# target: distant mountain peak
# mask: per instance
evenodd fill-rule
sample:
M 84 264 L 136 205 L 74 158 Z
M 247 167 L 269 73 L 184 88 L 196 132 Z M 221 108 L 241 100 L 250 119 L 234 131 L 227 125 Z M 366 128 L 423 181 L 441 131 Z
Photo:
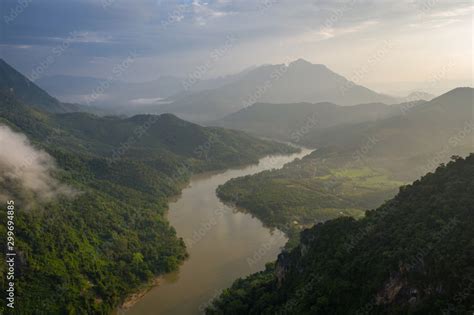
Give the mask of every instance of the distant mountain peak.
M 474 89 L 471 87 L 457 87 L 445 93 L 447 96 L 447 94 L 464 93 L 473 93 Z
M 447 99 L 459 97 L 471 98 L 471 100 L 472 100 L 474 93 L 474 89 L 471 87 L 457 87 L 433 99 L 433 101 L 445 100 Z
M 290 63 L 289 65 L 290 69 L 292 67 L 303 67 L 307 68 L 308 67 L 318 67 L 326 69 L 328 69 L 325 65 L 321 64 L 314 64 L 302 58 L 300 58 Z
M 290 67 L 292 65 L 312 65 L 312 63 L 302 58 L 300 58 L 290 63 Z
M 382 103 L 391 104 L 399 102 L 395 98 L 381 94 L 359 85 L 350 83 L 347 79 L 321 64 L 315 64 L 303 59 L 298 59 L 287 65 L 283 64 L 263 65 L 250 71 L 235 81 L 215 89 L 186 94 L 182 97 L 173 99 L 169 104 L 159 105 L 158 112 L 169 112 L 177 114 L 179 117 L 194 121 L 210 121 L 218 119 L 258 102 L 279 104 L 286 103 L 312 103 L 329 102 L 345 106 L 367 103 Z

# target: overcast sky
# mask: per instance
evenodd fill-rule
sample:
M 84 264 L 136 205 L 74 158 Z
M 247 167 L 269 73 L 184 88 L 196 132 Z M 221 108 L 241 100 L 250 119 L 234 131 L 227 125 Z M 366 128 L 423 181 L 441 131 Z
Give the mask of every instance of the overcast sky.
M 196 0 L 190 1 L 142 0 L 1 0 L 1 56 L 25 74 L 30 75 L 36 70 L 36 77 L 54 74 L 65 74 L 102 77 L 109 77 L 115 68 L 129 58 L 123 80 L 144 81 L 163 75 L 187 75 L 201 65 L 209 77 L 236 72 L 250 66 L 268 63 L 283 63 L 299 58 L 325 65 L 350 79 L 357 78 L 360 83 L 382 91 L 394 91 L 402 87 L 455 84 L 473 85 L 473 20 L 474 6 L 472 1 L 442 0 L 325 0 L 321 1 L 291 0 Z

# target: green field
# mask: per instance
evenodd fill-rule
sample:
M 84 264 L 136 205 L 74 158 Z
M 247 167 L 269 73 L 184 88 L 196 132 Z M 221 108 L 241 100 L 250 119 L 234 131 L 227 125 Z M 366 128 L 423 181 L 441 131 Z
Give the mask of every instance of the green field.
M 280 170 L 275 170 L 232 180 L 218 188 L 218 196 L 225 201 L 234 203 L 255 215 L 266 224 L 272 227 L 277 227 L 285 231 L 295 244 L 293 238 L 297 239 L 299 231 L 316 223 L 342 216 L 350 216 L 358 219 L 363 217 L 365 210 L 377 207 L 385 201 L 393 196 L 404 183 L 391 178 L 389 173 L 383 170 L 366 167 L 352 167 L 330 168 L 324 167 L 310 157 L 290 163 Z

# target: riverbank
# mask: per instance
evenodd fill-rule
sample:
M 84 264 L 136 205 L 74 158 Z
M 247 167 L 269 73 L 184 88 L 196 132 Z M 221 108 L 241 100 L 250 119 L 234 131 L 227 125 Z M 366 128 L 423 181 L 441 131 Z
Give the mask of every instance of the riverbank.
M 240 213 L 233 208 L 220 202 L 215 193 L 217 187 L 232 178 L 253 174 L 273 168 L 280 168 L 287 163 L 308 154 L 311 150 L 302 150 L 299 154 L 268 156 L 261 159 L 257 165 L 250 165 L 237 169 L 194 175 L 176 200 L 170 202 L 167 218 L 171 225 L 176 229 L 178 236 L 184 240 L 190 256 L 180 267 L 178 272 L 160 277 L 157 285 L 144 287 L 140 292 L 128 298 L 126 314 L 134 315 L 159 314 L 198 314 L 201 306 L 206 303 L 221 290 L 229 286 L 235 279 L 263 269 L 266 262 L 273 260 L 286 242 L 286 238 L 272 232 L 257 219 L 248 214 Z
M 285 168 L 230 180 L 220 187 L 217 192 L 218 197 L 224 202 L 233 204 L 258 218 L 268 226 L 284 231 L 290 239 L 288 246 L 290 248 L 298 244 L 300 231 L 317 223 L 322 222 L 342 216 L 348 216 L 359 219 L 365 216 L 365 210 L 375 208 L 394 196 L 404 183 L 394 179 L 391 173 L 383 169 L 378 169 L 348 163 L 341 165 L 333 165 L 329 159 L 320 159 L 316 154 L 311 154 L 307 158 L 290 163 Z
M 145 284 L 140 288 L 138 288 L 136 292 L 131 294 L 127 296 L 123 303 L 119 306 L 117 310 L 117 314 L 121 314 L 121 313 L 125 312 L 138 302 L 141 298 L 147 294 L 150 290 L 159 285 L 160 281 L 161 281 L 163 276 L 160 276 Z

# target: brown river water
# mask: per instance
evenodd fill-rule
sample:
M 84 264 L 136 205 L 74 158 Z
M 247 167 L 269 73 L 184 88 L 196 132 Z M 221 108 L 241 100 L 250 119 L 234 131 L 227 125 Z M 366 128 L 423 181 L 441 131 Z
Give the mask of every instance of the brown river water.
M 285 156 L 268 156 L 261 159 L 257 165 L 252 165 L 238 169 L 232 169 L 218 173 L 210 173 L 193 176 L 188 187 L 183 190 L 181 196 L 169 205 L 168 219 L 175 228 L 178 235 L 184 239 L 190 256 L 177 271 L 166 275 L 159 281 L 159 285 L 153 288 L 128 310 L 119 310 L 117 314 L 136 315 L 186 315 L 203 314 L 203 310 L 221 290 L 230 286 L 236 279 L 264 269 L 265 264 L 275 259 L 287 240 L 281 231 L 271 231 L 258 220 L 247 213 L 239 212 L 233 207 L 223 204 L 217 197 L 215 192 L 217 187 L 233 178 L 248 175 L 275 168 L 280 168 L 285 164 L 310 153 L 309 149 L 302 149 L 301 153 Z

